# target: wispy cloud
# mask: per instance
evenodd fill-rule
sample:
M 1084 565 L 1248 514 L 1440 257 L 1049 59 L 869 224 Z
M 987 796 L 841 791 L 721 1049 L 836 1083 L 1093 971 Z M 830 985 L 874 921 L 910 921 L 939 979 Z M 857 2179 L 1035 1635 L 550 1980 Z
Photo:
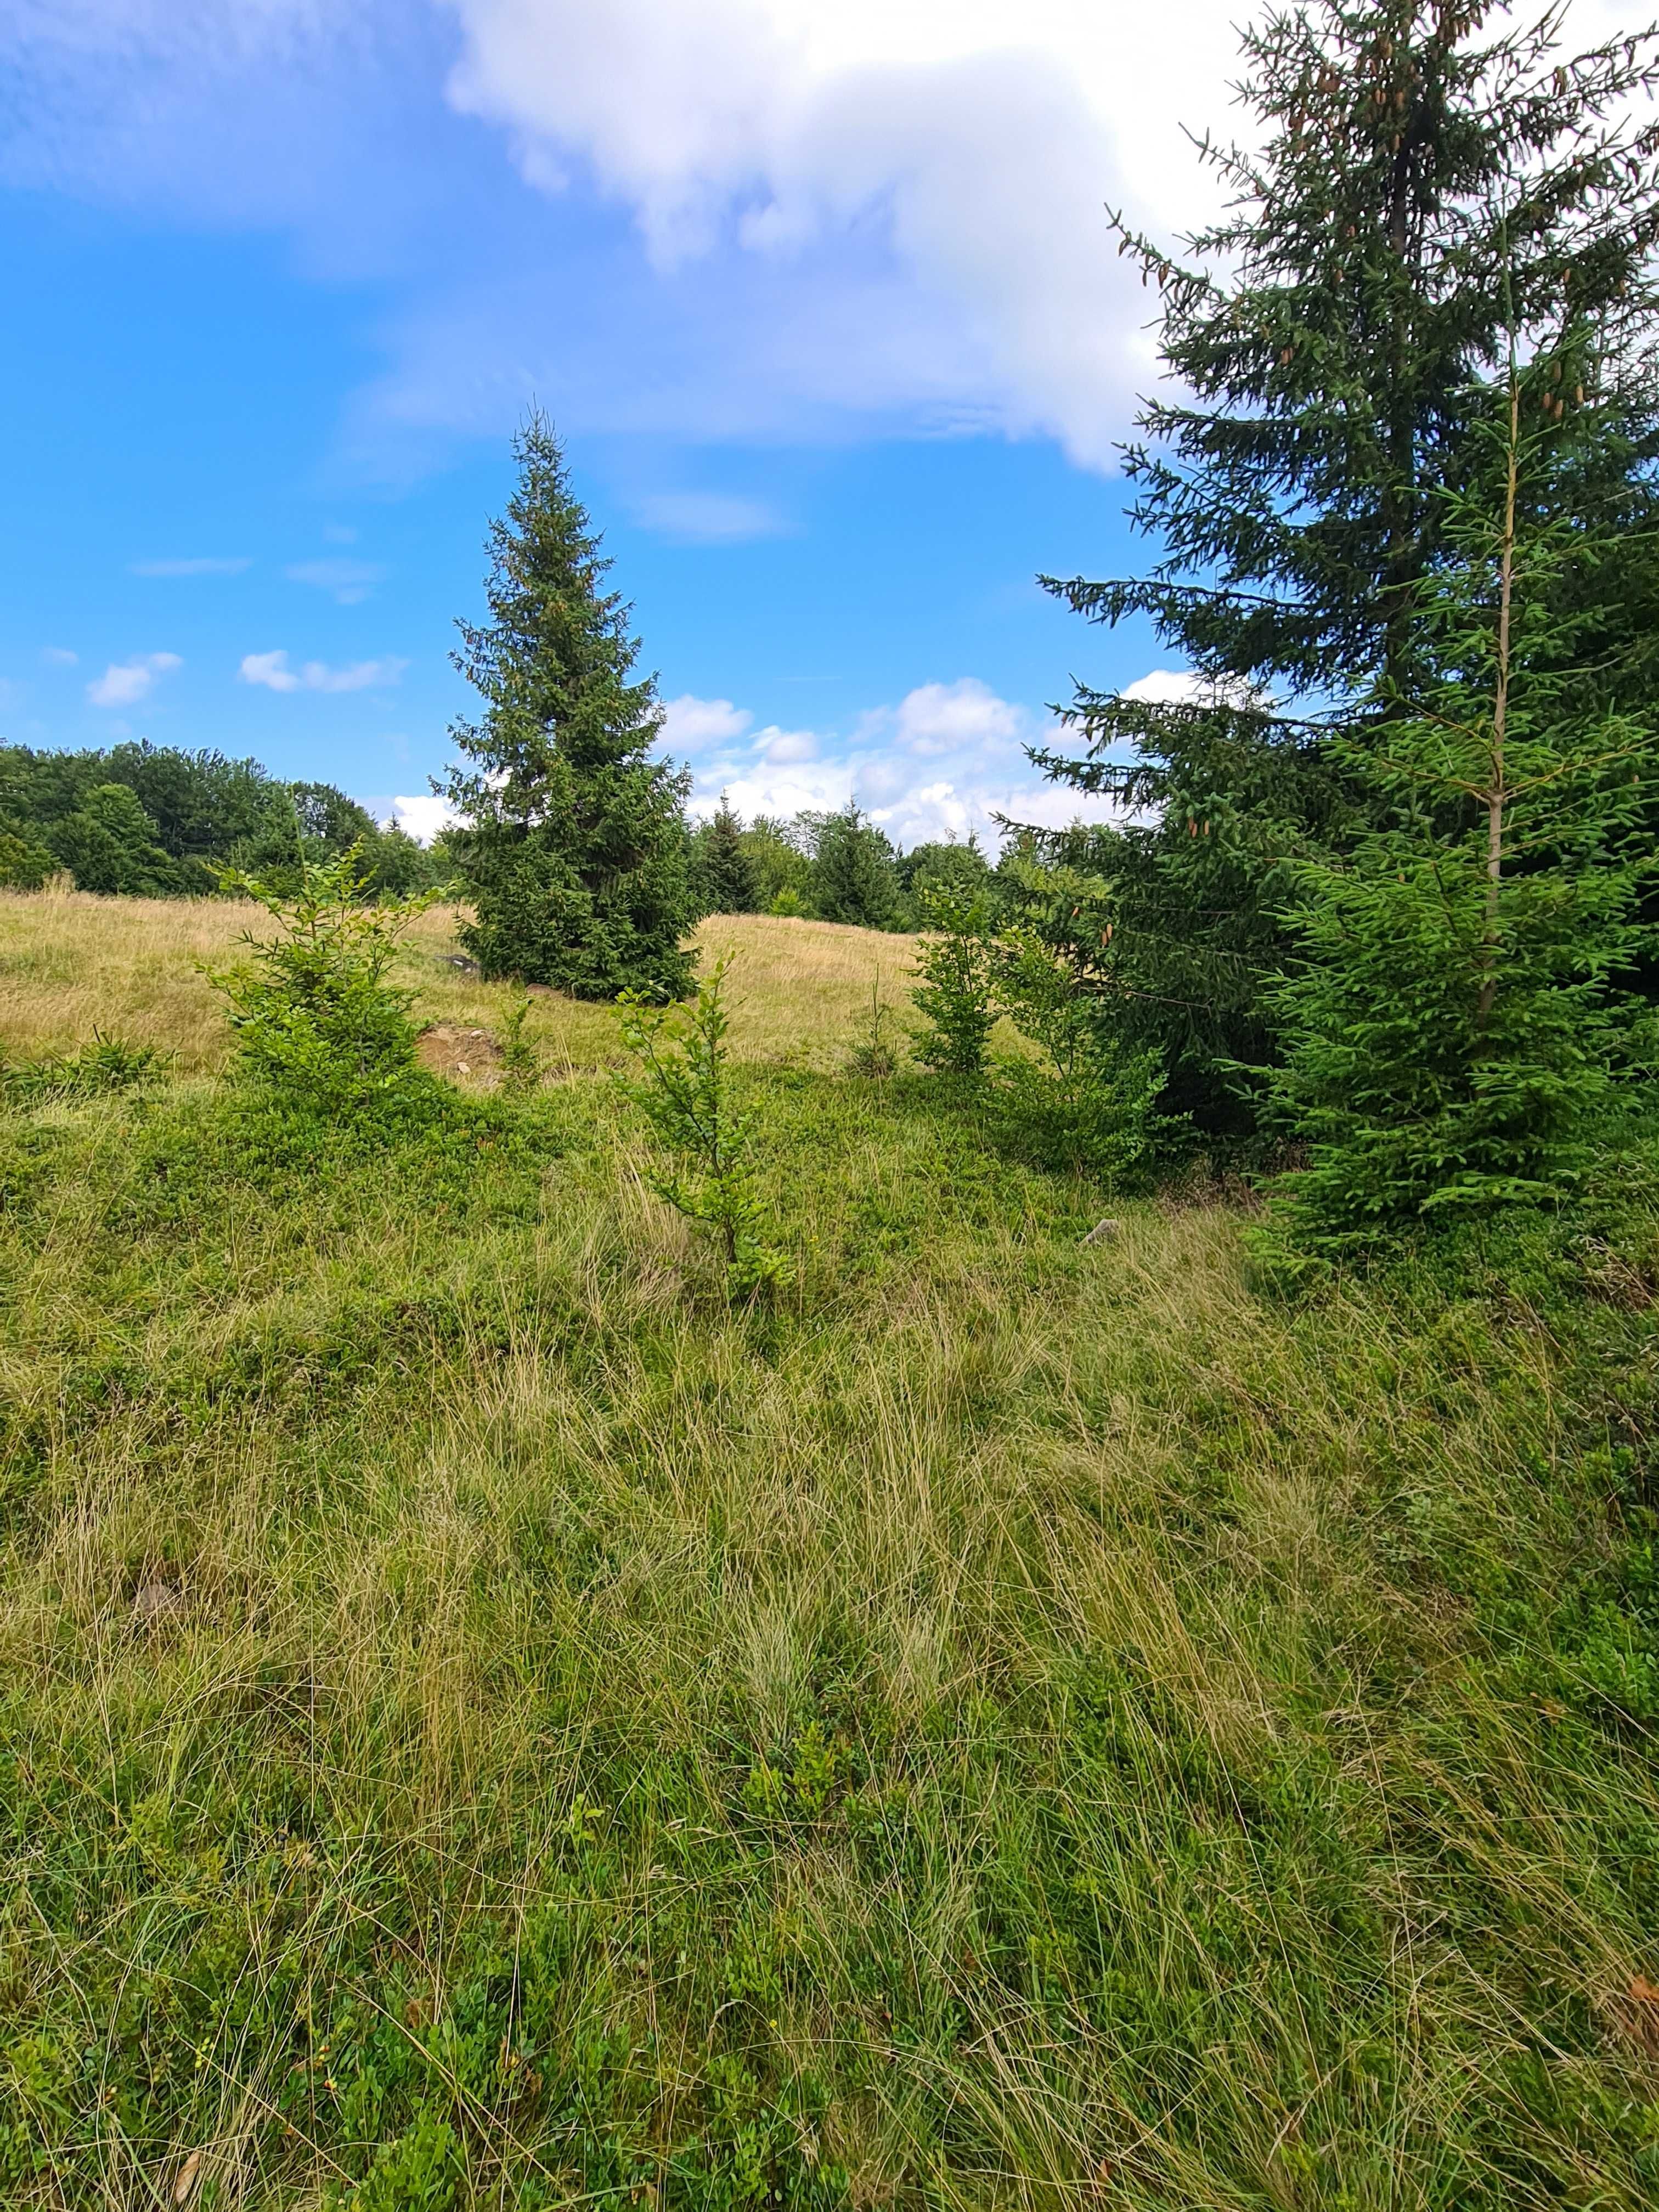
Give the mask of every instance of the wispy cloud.
M 195 557 L 154 559 L 131 563 L 130 573 L 139 577 L 151 579 L 176 579 L 210 576 L 228 576 L 243 574 L 252 565 L 251 556 L 204 556 Z
M 306 690 L 325 693 L 344 693 L 396 684 L 408 664 L 405 659 L 388 656 L 333 668 L 316 660 L 305 662 L 298 670 L 289 668 L 285 649 L 244 656 L 238 672 L 240 681 L 283 694 Z
M 283 573 L 289 580 L 329 592 L 340 605 L 357 605 L 369 597 L 374 586 L 385 579 L 386 570 L 380 565 L 345 558 L 331 557 L 289 565 Z
M 183 665 L 179 655 L 161 651 L 121 664 L 110 664 L 103 675 L 88 684 L 87 696 L 91 704 L 102 708 L 122 708 L 137 704 L 151 692 L 157 677 L 173 672 Z
M 644 527 L 675 542 L 702 545 L 735 544 L 781 535 L 787 526 L 784 519 L 770 503 L 758 499 L 711 491 L 688 491 L 654 494 L 638 501 L 635 513 Z
M 54 646 L 43 647 L 40 659 L 49 665 L 67 667 L 77 665 L 79 657 L 73 650 Z

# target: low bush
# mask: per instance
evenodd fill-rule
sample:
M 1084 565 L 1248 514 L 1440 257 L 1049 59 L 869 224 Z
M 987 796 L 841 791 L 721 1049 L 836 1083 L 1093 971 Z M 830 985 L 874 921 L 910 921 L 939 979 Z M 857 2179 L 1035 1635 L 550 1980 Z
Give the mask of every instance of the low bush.
M 768 1238 L 766 1211 L 756 1188 L 752 1114 L 736 1104 L 726 1044 L 729 1019 L 723 1000 L 728 963 L 721 961 L 685 1009 L 652 1008 L 638 994 L 625 994 L 621 1000 L 623 1039 L 641 1069 L 638 1079 L 617 1079 L 624 1095 L 643 1113 L 654 1133 L 685 1164 L 647 1177 L 651 1188 L 687 1218 L 713 1228 L 721 1242 L 729 1288 L 733 1297 L 746 1297 L 776 1288 L 790 1273 L 786 1255 Z
M 267 939 L 244 933 L 252 963 L 210 974 L 227 1000 L 245 1075 L 292 1105 L 327 1115 L 355 1116 L 417 1085 L 411 994 L 391 985 L 386 979 L 404 928 L 437 896 L 430 891 L 387 907 L 364 904 L 361 858 L 354 848 L 335 861 L 299 863 L 297 888 L 226 870 L 222 881 L 261 904 L 278 925 L 279 935 Z

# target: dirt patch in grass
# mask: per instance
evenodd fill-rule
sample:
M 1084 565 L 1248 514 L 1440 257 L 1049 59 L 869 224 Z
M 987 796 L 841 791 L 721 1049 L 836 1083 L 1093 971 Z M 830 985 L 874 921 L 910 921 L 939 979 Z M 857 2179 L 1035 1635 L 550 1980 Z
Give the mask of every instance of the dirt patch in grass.
M 502 1051 L 495 1038 L 485 1029 L 441 1022 L 423 1031 L 416 1044 L 416 1054 L 421 1065 L 443 1079 L 465 1084 L 493 1084 L 498 1079 Z

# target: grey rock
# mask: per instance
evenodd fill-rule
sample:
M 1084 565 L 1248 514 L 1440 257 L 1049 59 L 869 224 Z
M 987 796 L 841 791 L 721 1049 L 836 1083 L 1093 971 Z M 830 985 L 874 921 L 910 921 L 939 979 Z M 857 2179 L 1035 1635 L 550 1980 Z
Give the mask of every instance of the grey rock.
M 1116 1240 L 1122 1224 L 1117 1218 L 1106 1218 L 1100 1221 L 1079 1240 L 1085 1248 Z

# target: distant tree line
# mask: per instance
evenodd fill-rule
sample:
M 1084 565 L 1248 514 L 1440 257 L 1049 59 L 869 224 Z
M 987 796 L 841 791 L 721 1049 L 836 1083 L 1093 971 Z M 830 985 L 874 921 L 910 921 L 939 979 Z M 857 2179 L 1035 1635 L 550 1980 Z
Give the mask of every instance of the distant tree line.
M 252 759 L 233 760 L 213 750 L 187 751 L 138 742 L 105 750 L 47 750 L 0 744 L 0 886 L 31 890 L 63 873 L 84 892 L 162 897 L 210 895 L 218 889 L 220 868 L 245 869 L 277 878 L 357 847 L 367 887 L 377 895 L 400 895 L 422 887 L 450 872 L 444 854 L 423 848 L 398 827 L 382 828 L 362 806 L 328 783 L 279 780 Z
M 970 891 L 990 889 L 995 872 L 977 841 L 923 842 L 903 853 L 854 801 L 838 811 L 803 811 L 789 819 L 759 816 L 745 826 L 723 796 L 717 812 L 694 832 L 694 880 L 703 911 L 799 916 L 888 931 L 910 931 L 921 927 L 927 891 L 946 886 Z

